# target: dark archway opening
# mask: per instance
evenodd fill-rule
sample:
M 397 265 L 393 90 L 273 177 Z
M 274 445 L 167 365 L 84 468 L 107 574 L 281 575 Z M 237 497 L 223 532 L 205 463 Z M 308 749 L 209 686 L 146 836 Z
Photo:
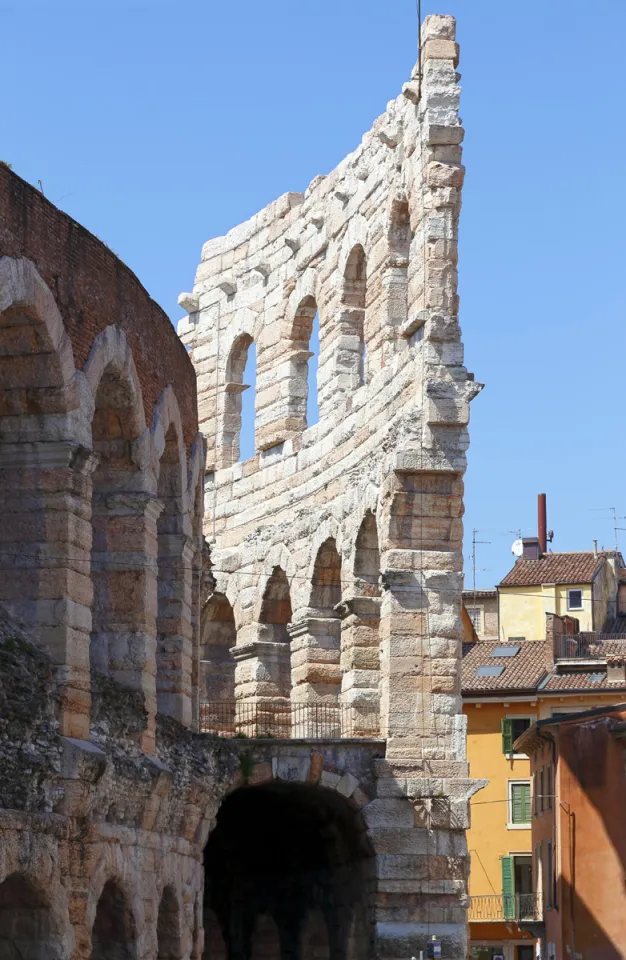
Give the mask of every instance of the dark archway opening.
M 92 945 L 91 960 L 136 960 L 137 956 L 135 923 L 131 908 L 124 894 L 114 881 L 109 881 L 105 885 L 98 903 L 92 933 Z
M 319 946 L 327 943 L 324 954 L 331 960 L 346 960 L 349 955 L 350 939 L 356 912 L 364 909 L 369 918 L 373 886 L 373 854 L 361 817 L 348 800 L 335 792 L 302 784 L 274 782 L 260 786 L 242 787 L 229 796 L 222 805 L 205 852 L 205 917 L 210 916 L 216 928 L 206 942 L 204 960 L 257 960 L 311 960 Z M 371 955 L 372 931 L 369 927 L 366 947 L 358 960 L 366 960 Z M 210 948 L 218 942 L 223 943 L 223 954 Z
M 60 960 L 64 956 L 59 931 L 55 928 L 48 905 L 42 894 L 21 874 L 13 874 L 0 885 L 0 960 Z
M 200 727 L 202 732 L 217 733 L 232 736 L 235 732 L 235 662 L 231 653 L 237 642 L 236 626 L 232 607 L 226 595 L 214 592 L 204 608 L 202 615 L 199 683 L 200 707 Z
M 180 935 L 180 917 L 178 903 L 175 892 L 170 887 L 166 887 L 160 902 L 157 921 L 157 939 L 158 949 L 157 960 L 179 960 L 182 956 L 182 947 Z

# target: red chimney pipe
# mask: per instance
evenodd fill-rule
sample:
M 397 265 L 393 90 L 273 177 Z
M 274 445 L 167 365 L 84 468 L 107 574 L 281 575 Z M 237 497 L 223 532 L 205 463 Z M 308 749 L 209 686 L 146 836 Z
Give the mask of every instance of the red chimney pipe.
M 541 553 L 545 554 L 547 550 L 547 517 L 546 494 L 541 492 L 538 496 L 538 537 Z

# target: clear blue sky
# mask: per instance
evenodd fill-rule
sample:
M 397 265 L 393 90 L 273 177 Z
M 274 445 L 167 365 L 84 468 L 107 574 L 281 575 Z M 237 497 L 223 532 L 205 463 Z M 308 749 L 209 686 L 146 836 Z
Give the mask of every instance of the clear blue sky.
M 513 532 L 534 533 L 536 492 L 546 491 L 555 549 L 588 549 L 594 536 L 609 547 L 614 539 L 607 506 L 626 515 L 624 419 L 624 152 L 626 135 L 623 66 L 626 6 L 622 0 L 545 0 L 521 4 L 505 0 L 424 0 L 423 11 L 456 14 L 460 44 L 467 175 L 462 216 L 460 273 L 461 317 L 468 366 L 487 387 L 473 403 L 466 508 L 466 557 L 471 551 L 471 528 L 479 528 L 478 585 L 491 586 L 508 570 Z M 416 54 L 416 14 L 413 0 L 239 0 L 238 4 L 203 0 L 79 0 L 0 0 L 3 45 L 0 73 L 4 93 L 0 156 L 32 184 L 41 179 L 47 196 L 100 237 L 127 262 L 174 321 L 178 318 L 177 294 L 191 287 L 202 243 L 246 218 L 285 191 L 304 189 L 315 174 L 328 172 L 358 141 L 408 77 Z

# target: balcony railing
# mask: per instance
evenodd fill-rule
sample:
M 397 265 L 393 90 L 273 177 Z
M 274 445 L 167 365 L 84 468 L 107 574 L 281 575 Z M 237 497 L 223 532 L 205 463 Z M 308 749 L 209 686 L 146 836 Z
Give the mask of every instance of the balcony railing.
M 371 707 L 331 704 L 293 704 L 288 701 L 268 702 L 249 700 L 232 701 L 213 701 L 200 703 L 200 732 L 229 737 L 303 739 L 377 738 L 379 734 L 379 711 Z
M 538 894 L 517 894 L 513 895 L 492 895 L 470 897 L 469 922 L 493 922 L 509 920 L 520 921 L 541 921 L 543 917 L 541 898 Z
M 605 660 L 607 655 L 620 652 L 626 652 L 626 636 L 622 634 L 607 634 L 591 632 L 582 632 L 577 634 L 562 634 L 554 637 L 553 646 L 555 660 Z

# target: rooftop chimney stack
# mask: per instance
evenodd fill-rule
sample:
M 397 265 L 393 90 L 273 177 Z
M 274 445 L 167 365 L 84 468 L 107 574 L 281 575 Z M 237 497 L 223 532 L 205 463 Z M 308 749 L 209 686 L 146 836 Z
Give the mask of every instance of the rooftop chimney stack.
M 598 556 L 598 540 L 594 538 L 593 543 L 594 547 L 593 549 L 594 557 L 597 558 Z
M 539 544 L 542 555 L 546 553 L 547 549 L 547 515 L 546 494 L 541 492 L 538 496 L 538 536 Z

